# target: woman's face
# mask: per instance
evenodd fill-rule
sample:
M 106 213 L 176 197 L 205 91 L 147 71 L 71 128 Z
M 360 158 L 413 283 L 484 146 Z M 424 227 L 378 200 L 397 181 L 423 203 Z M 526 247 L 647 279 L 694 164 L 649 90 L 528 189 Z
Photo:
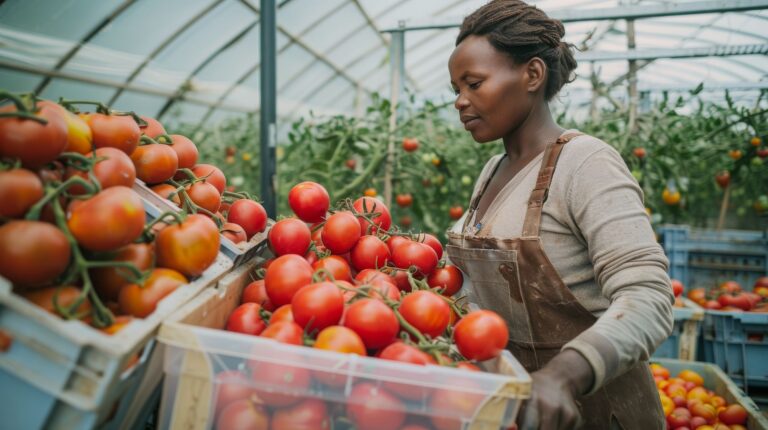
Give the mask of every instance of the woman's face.
M 476 141 L 481 143 L 503 138 L 522 124 L 530 112 L 534 97 L 529 91 L 529 81 L 525 65 L 516 65 L 510 57 L 494 48 L 486 37 L 472 35 L 463 40 L 453 51 L 448 64 L 452 87 L 456 93 L 455 107 L 459 111 L 460 119 Z

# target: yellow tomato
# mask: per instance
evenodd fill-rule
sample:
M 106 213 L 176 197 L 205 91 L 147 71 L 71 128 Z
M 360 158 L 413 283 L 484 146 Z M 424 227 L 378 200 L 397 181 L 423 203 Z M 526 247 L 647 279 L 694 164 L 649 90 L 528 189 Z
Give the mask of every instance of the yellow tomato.
M 662 198 L 664 203 L 671 206 L 678 205 L 681 199 L 681 195 L 679 191 L 675 190 L 673 191 L 668 188 L 665 188 L 662 194 Z
M 741 150 L 730 150 L 729 153 L 730 158 L 731 158 L 734 160 L 739 160 L 741 157 L 742 159 L 743 154 Z
M 760 137 L 756 136 L 753 136 L 750 141 L 751 145 L 757 147 L 761 145 L 762 144 L 762 140 Z
M 377 194 L 377 192 L 375 188 L 367 188 L 364 192 L 364 196 L 371 197 L 375 197 Z
M 689 382 L 693 382 L 697 387 L 703 386 L 704 380 L 702 376 L 696 372 L 688 369 L 683 369 L 678 375 L 678 377 L 684 380 Z
M 666 395 L 662 395 L 661 398 L 661 403 L 664 413 L 665 417 L 670 415 L 671 412 L 675 409 L 675 405 L 672 399 Z

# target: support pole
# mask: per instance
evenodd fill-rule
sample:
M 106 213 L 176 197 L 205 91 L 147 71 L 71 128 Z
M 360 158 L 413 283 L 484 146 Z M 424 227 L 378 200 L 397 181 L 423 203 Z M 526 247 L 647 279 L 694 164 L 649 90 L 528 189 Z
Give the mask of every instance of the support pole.
M 629 63 L 628 79 L 629 113 L 628 124 L 627 129 L 629 134 L 634 134 L 637 130 L 638 99 L 637 76 L 638 67 L 636 60 L 630 58 Z M 627 34 L 627 46 L 630 51 L 634 51 L 636 47 L 635 28 L 635 21 L 631 19 L 626 20 Z
M 261 7 L 260 48 L 261 65 L 260 72 L 260 164 L 261 168 L 260 193 L 264 207 L 269 217 L 274 219 L 277 215 L 276 198 L 277 183 L 276 178 L 276 75 L 276 9 L 275 0 L 260 0 Z
M 391 101 L 389 126 L 390 134 L 388 143 L 387 160 L 385 165 L 384 188 L 384 202 L 387 207 L 391 207 L 393 190 L 392 181 L 395 163 L 395 137 L 394 133 L 396 128 L 398 111 L 397 107 L 400 97 L 404 91 L 404 39 L 405 35 L 404 31 L 391 32 L 390 57 L 391 77 L 390 100 Z

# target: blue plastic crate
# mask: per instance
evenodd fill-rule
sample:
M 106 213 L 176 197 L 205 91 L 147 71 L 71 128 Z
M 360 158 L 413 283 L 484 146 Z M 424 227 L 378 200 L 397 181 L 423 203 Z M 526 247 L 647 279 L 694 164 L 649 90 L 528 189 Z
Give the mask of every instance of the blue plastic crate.
M 705 361 L 717 364 L 735 382 L 749 392 L 751 387 L 768 387 L 768 314 L 763 313 L 709 311 L 705 314 L 705 321 L 703 326 L 702 341 L 703 356 Z
M 672 334 L 656 349 L 653 355 L 654 358 L 672 358 L 684 360 L 695 360 L 697 355 L 697 348 L 701 322 L 704 318 L 704 310 L 699 306 L 690 300 L 683 298 L 682 300 L 685 306 L 684 308 L 673 307 L 674 323 Z
M 669 273 L 671 278 L 680 280 L 687 290 L 700 287 L 710 289 L 725 281 L 733 280 L 741 284 L 744 289 L 751 289 L 757 279 L 768 274 L 768 233 L 763 231 L 724 230 L 696 229 L 688 226 L 666 225 L 660 227 L 658 231 L 661 243 L 670 262 Z

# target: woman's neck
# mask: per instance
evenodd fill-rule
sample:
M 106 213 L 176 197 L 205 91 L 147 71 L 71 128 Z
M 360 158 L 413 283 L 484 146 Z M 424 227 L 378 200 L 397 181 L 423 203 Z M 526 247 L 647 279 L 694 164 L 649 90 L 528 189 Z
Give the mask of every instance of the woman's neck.
M 557 139 L 564 131 L 553 119 L 547 103 L 541 103 L 538 108 L 533 109 L 528 116 L 519 127 L 509 133 L 503 140 L 507 155 L 510 161 L 527 160 L 531 159 L 544 150 L 547 144 Z

